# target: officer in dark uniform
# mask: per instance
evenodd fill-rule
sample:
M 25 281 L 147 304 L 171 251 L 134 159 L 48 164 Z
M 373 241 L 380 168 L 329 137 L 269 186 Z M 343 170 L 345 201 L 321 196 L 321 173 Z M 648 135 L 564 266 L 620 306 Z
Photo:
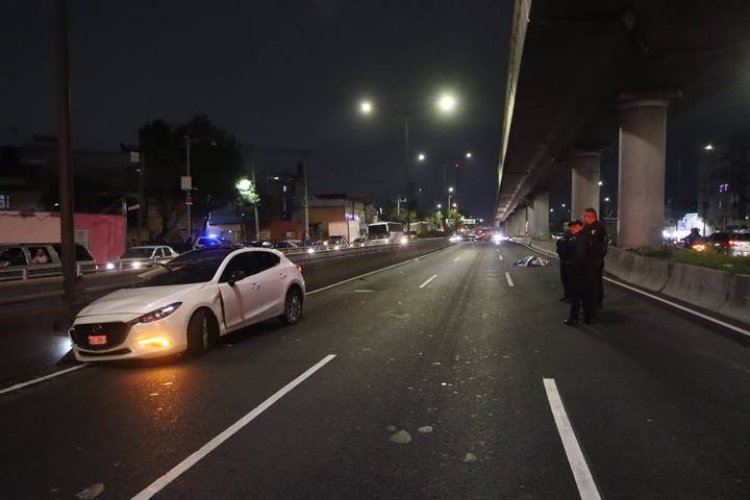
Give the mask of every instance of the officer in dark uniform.
M 600 308 L 603 306 L 603 281 L 604 259 L 606 255 L 608 246 L 608 240 L 606 228 L 598 219 L 596 210 L 592 208 L 587 208 L 584 214 L 584 221 L 585 225 L 583 231 L 589 247 L 586 265 L 585 288 L 588 292 L 589 300 L 593 301 L 594 306 Z
M 583 232 L 583 224 L 579 219 L 569 223 L 570 233 L 564 253 L 563 263 L 568 281 L 568 287 L 570 295 L 570 309 L 568 318 L 563 322 L 567 325 L 574 326 L 578 325 L 581 305 L 583 305 L 584 322 L 588 324 L 592 321 L 593 311 L 590 302 L 586 300 L 586 269 L 589 250 L 589 240 Z
M 563 220 L 563 226 L 564 232 L 562 237 L 556 242 L 556 253 L 558 254 L 560 262 L 560 275 L 563 291 L 563 295 L 560 301 L 562 302 L 566 302 L 570 300 L 569 284 L 568 285 L 569 279 L 567 275 L 565 263 L 566 257 L 566 253 L 570 246 L 570 220 Z

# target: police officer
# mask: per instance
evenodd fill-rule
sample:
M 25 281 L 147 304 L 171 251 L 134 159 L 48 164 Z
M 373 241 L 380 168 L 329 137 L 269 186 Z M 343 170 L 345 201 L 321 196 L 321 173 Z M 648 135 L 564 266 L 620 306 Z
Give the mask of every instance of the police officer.
M 588 256 L 586 262 L 585 291 L 587 292 L 586 296 L 592 301 L 594 306 L 600 308 L 603 306 L 603 281 L 604 259 L 607 253 L 608 243 L 606 228 L 598 219 L 597 213 L 594 208 L 587 208 L 584 214 L 584 225 L 583 233 L 588 241 Z
M 569 279 L 567 275 L 565 263 L 566 258 L 566 254 L 569 250 L 571 237 L 569 224 L 571 222 L 567 219 L 563 221 L 563 228 L 564 230 L 563 235 L 556 243 L 556 253 L 558 254 L 560 262 L 560 275 L 563 291 L 563 295 L 561 299 L 558 299 L 562 302 L 566 302 L 570 300 L 569 283 Z
M 578 325 L 581 305 L 583 306 L 584 323 L 591 323 L 593 312 L 590 302 L 586 300 L 586 269 L 589 250 L 588 238 L 583 232 L 583 223 L 578 219 L 569 224 L 569 236 L 562 263 L 563 263 L 568 281 L 568 288 L 570 295 L 570 308 L 568 318 L 563 322 L 567 325 L 574 326 Z

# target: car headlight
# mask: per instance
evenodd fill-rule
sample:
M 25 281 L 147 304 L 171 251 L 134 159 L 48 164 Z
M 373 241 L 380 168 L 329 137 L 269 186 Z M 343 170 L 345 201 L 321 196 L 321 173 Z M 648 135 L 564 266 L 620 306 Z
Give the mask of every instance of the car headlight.
M 139 317 L 130 322 L 132 323 L 147 323 L 157 321 L 163 319 L 167 317 L 176 311 L 183 302 L 176 302 L 150 312 Z
M 106 270 L 114 270 L 115 268 L 115 264 L 111 262 L 107 262 L 105 266 Z
M 407 245 L 409 242 L 409 240 L 407 236 L 402 236 L 400 239 L 400 244 L 403 245 Z
M 139 269 L 142 267 L 142 263 L 140 261 L 136 261 L 132 263 L 131 267 L 134 269 Z

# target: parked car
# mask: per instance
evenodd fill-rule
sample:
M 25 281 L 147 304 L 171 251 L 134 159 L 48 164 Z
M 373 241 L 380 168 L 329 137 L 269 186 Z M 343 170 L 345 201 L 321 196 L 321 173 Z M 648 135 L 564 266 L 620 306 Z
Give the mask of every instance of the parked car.
M 143 281 L 132 287 L 113 292 L 91 303 L 77 315 L 70 332 L 75 358 L 86 362 L 157 357 L 186 351 L 194 355 L 204 354 L 224 335 L 252 324 L 275 318 L 286 324 L 293 324 L 300 320 L 305 294 L 305 284 L 300 268 L 278 251 L 255 248 L 222 248 L 201 249 L 184 253 L 167 263 L 140 276 Z
M 730 249 L 730 245 L 729 243 L 731 238 L 730 234 L 726 232 L 718 231 L 710 235 L 706 241 L 707 244 L 714 250 L 723 253 L 729 253 Z
M 295 250 L 301 248 L 297 244 L 291 241 L 277 241 L 279 242 L 274 242 L 272 248 L 283 251 Z
M 106 264 L 105 268 L 110 271 L 117 270 L 131 270 L 146 269 L 158 264 L 165 264 L 179 255 L 175 250 L 168 246 L 162 245 L 147 245 L 145 246 L 135 246 L 128 249 L 122 254 L 118 260 Z
M 331 250 L 339 250 L 348 246 L 345 237 L 340 235 L 333 235 L 328 238 L 324 243 L 325 248 Z
M 62 245 L 58 243 L 35 243 L 31 244 L 0 244 L 0 280 L 7 280 L 61 275 L 62 271 Z M 79 272 L 83 274 L 96 272 L 98 268 L 92 255 L 83 245 L 75 244 L 75 257 Z
M 356 238 L 352 243 L 352 247 L 359 248 L 367 246 L 367 242 L 368 242 L 367 238 L 361 237 L 360 238 Z
M 193 249 L 207 248 L 214 247 L 220 247 L 225 244 L 217 237 L 213 236 L 204 236 L 202 237 L 198 237 L 193 244 Z
M 750 256 L 750 233 L 745 232 L 741 233 L 731 233 L 731 238 L 729 241 L 729 254 L 733 256 L 743 256 L 745 257 Z

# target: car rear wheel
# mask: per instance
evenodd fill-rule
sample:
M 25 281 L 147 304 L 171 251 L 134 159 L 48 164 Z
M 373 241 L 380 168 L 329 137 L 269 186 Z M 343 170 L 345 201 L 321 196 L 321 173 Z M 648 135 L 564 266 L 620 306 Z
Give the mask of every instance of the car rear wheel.
M 205 310 L 202 309 L 195 312 L 189 321 L 187 335 L 188 346 L 187 350 L 190 355 L 195 356 L 202 356 L 212 348 L 215 342 L 218 332 L 216 332 L 214 319 L 212 315 Z
M 287 293 L 285 300 L 285 306 L 284 313 L 279 317 L 283 324 L 291 325 L 297 323 L 301 317 L 303 306 L 303 295 L 301 291 L 298 287 L 294 286 Z

